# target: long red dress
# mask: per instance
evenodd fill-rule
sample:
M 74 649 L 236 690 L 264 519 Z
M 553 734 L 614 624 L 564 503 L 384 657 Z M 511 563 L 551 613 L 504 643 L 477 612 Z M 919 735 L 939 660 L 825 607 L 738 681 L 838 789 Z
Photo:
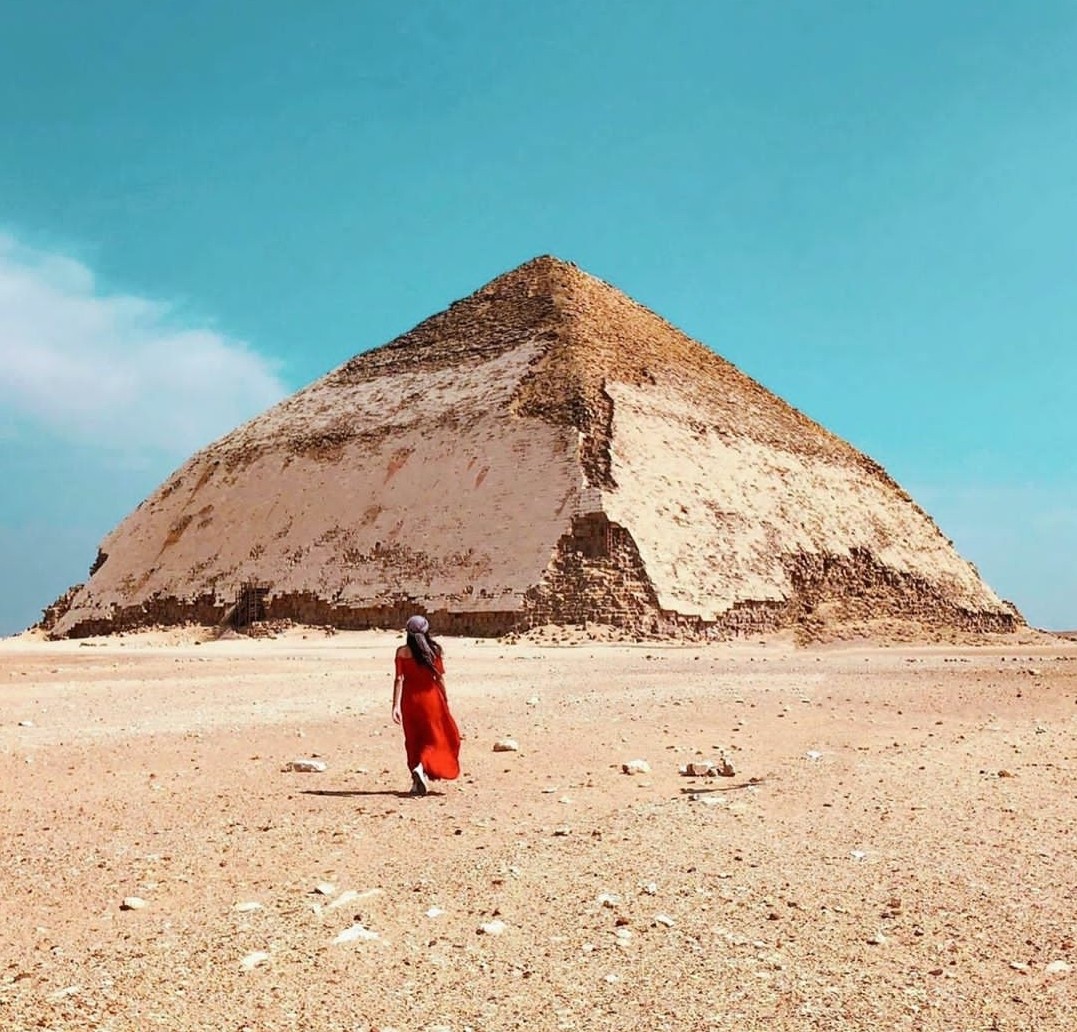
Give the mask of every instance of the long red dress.
M 396 676 L 404 678 L 400 704 L 408 766 L 412 771 L 421 762 L 427 777 L 436 780 L 453 780 L 459 776 L 459 764 L 460 734 L 449 709 L 445 692 L 431 671 L 411 657 L 397 655 L 396 660 Z M 435 662 L 439 672 L 444 673 L 442 659 L 438 656 Z

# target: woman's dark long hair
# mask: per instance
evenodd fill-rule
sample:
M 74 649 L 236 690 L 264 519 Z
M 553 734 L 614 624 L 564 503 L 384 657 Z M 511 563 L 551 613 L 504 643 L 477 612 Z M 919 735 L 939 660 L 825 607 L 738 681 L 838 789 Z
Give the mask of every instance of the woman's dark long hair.
M 442 655 L 442 646 L 430 636 L 429 632 L 419 633 L 408 631 L 406 635 L 407 646 L 412 656 L 418 664 L 427 668 L 432 672 L 437 680 L 441 681 L 441 674 L 437 668 L 435 660 Z

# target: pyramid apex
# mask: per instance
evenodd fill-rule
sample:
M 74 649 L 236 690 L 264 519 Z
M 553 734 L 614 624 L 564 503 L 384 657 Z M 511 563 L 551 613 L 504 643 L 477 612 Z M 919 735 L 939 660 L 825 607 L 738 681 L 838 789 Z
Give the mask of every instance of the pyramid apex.
M 529 259 L 508 271 L 497 276 L 488 285 L 522 281 L 532 283 L 552 284 L 595 279 L 575 263 L 550 254 L 542 254 Z

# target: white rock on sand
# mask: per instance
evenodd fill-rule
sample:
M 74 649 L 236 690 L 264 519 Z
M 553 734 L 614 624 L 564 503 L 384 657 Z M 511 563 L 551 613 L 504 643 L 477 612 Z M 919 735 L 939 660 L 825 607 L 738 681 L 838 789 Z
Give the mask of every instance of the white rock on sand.
M 289 762 L 282 768 L 282 772 L 322 773 L 326 771 L 328 766 L 326 762 L 322 760 L 314 758 L 300 758 Z
M 358 941 L 373 941 L 381 938 L 377 933 L 365 928 L 362 924 L 356 923 L 340 932 L 333 940 L 333 944 L 343 944 Z

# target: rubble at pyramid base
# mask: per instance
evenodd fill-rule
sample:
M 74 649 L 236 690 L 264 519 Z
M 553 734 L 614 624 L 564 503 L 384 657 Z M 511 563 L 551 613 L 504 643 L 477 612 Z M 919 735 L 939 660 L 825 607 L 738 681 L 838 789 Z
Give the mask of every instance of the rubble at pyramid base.
M 550 575 L 543 585 L 528 592 L 517 609 L 463 610 L 439 607 L 437 602 L 413 598 L 358 607 L 323 598 L 312 592 L 267 593 L 257 622 L 285 623 L 342 630 L 399 629 L 414 611 L 426 612 L 441 635 L 488 638 L 525 634 L 537 627 L 598 625 L 615 630 L 623 638 L 645 640 L 719 641 L 792 631 L 804 642 L 853 638 L 871 628 L 875 637 L 886 637 L 887 622 L 899 638 L 1009 634 L 1026 626 L 1015 609 L 971 610 L 955 605 L 926 580 L 879 566 L 864 550 L 847 556 L 789 556 L 784 562 L 797 593 L 788 599 L 739 601 L 714 621 L 661 608 L 629 535 L 610 524 L 614 546 L 606 555 L 586 554 L 577 536 L 561 543 Z M 236 620 L 236 600 L 209 593 L 190 599 L 159 597 L 115 610 L 106 618 L 88 618 L 69 627 L 61 637 L 79 638 L 182 625 L 247 628 L 253 621 Z M 49 633 L 64 614 L 74 588 L 48 610 L 40 627 Z

